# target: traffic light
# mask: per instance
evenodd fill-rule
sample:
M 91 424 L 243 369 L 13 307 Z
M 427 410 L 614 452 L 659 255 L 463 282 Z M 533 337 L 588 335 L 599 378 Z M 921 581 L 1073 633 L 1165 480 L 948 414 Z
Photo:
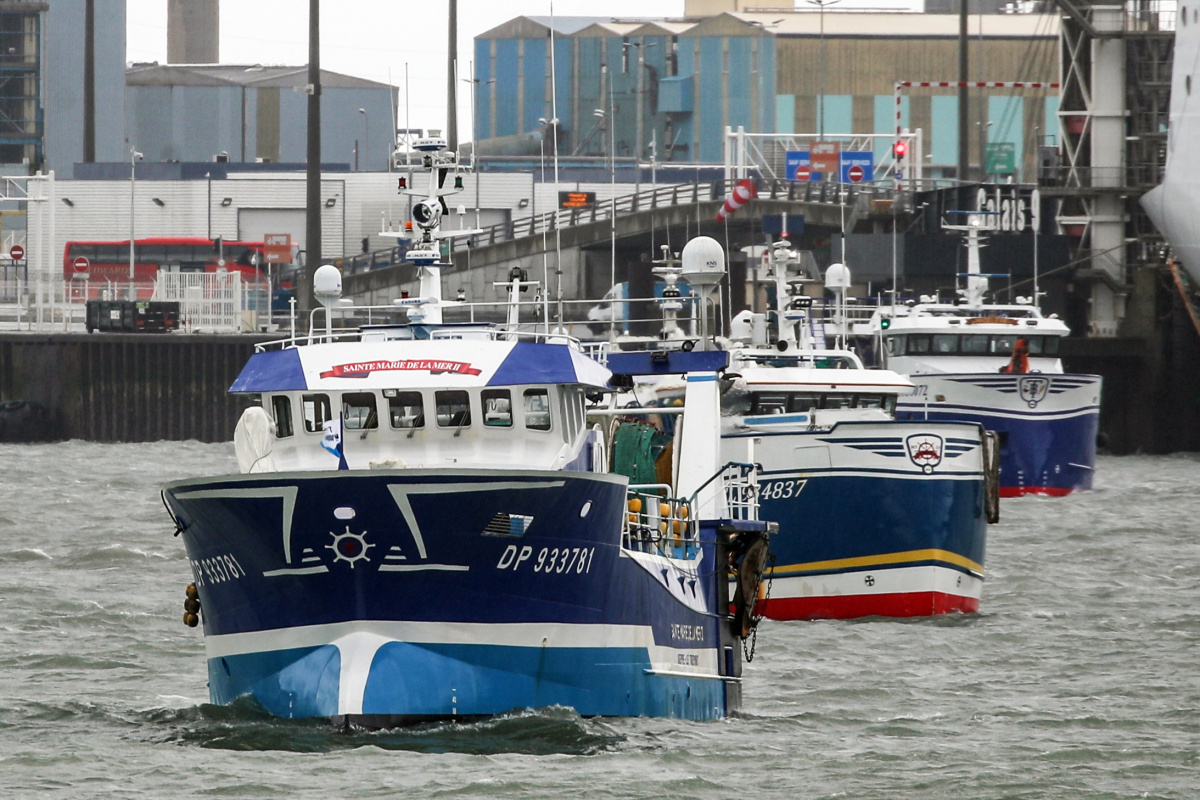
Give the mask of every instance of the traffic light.
M 894 143 L 893 148 L 894 157 L 898 161 L 904 158 L 907 152 L 908 146 L 906 142 L 902 140 L 899 140 Z
M 880 322 L 881 329 L 886 330 L 890 327 L 891 319 L 887 317 L 883 317 Z

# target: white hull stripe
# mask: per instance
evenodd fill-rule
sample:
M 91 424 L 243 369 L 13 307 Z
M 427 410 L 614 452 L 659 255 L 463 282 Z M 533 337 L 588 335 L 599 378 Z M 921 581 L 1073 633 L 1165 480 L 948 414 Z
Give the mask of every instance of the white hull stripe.
M 926 565 L 917 567 L 882 569 L 864 568 L 854 572 L 796 577 L 776 577 L 771 582 L 771 598 L 799 598 L 936 592 L 977 599 L 981 598 L 983 579 L 979 577 L 937 565 Z

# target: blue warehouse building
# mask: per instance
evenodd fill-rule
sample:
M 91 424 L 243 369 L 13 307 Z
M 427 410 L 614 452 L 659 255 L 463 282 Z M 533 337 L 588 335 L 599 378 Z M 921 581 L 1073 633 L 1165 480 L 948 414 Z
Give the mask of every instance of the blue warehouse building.
M 687 10 L 720 12 L 667 20 L 521 16 L 475 37 L 474 137 L 484 152 L 488 142 L 524 136 L 545 130 L 557 114 L 560 156 L 613 156 L 650 161 L 712 164 L 723 161 L 725 129 L 743 128 L 749 133 L 806 135 L 821 132 L 830 138 L 895 132 L 896 123 L 895 82 L 952 82 L 958 75 L 958 14 L 817 11 L 817 7 L 746 12 L 719 9 L 739 3 L 691 1 Z M 986 14 L 970 16 L 971 81 L 1056 82 L 1059 66 L 1057 16 L 1049 14 Z M 971 89 L 969 110 L 972 161 L 982 165 L 988 146 L 1002 143 L 1014 156 L 1016 172 L 1035 170 L 1038 145 L 1057 144 L 1057 89 Z M 953 176 L 958 155 L 958 96 L 955 89 L 906 88 L 900 106 L 902 127 L 923 130 L 926 174 Z

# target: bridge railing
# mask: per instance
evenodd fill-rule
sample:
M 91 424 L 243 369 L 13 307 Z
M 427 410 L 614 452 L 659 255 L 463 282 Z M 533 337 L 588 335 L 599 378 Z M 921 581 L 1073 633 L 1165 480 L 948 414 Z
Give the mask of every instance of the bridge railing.
M 596 202 L 585 207 L 560 209 L 520 218 L 482 228 L 476 233 L 448 240 L 451 254 L 523 238 L 552 234 L 557 230 L 574 226 L 609 221 L 613 218 L 650 210 L 724 200 L 736 181 L 715 181 L 658 186 Z M 768 179 L 759 178 L 758 199 L 854 206 L 862 197 L 890 202 L 897 195 L 890 184 L 856 184 Z M 334 261 L 347 276 L 405 262 L 405 248 L 399 246 Z

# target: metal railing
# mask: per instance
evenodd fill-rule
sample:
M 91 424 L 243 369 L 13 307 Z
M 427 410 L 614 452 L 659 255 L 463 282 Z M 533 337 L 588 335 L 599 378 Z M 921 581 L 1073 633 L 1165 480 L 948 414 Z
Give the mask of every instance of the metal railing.
M 622 545 L 627 549 L 675 558 L 689 558 L 699 550 L 699 527 L 692 513 L 692 505 L 690 500 L 670 496 L 671 487 L 665 484 L 641 484 L 628 486 L 626 512 L 622 529 Z
M 476 233 L 448 240 L 447 255 L 485 246 L 536 236 L 548 236 L 563 228 L 608 221 L 614 218 L 652 210 L 724 200 L 735 181 L 718 180 L 656 187 L 594 203 L 583 208 L 561 209 L 516 219 L 482 228 Z M 853 206 L 862 198 L 891 201 L 898 194 L 890 184 L 848 184 L 842 183 L 761 179 L 758 198 L 766 200 Z M 407 248 L 399 246 L 333 261 L 345 275 L 353 275 L 384 267 L 405 263 Z M 442 233 L 453 233 L 453 229 L 445 229 Z

